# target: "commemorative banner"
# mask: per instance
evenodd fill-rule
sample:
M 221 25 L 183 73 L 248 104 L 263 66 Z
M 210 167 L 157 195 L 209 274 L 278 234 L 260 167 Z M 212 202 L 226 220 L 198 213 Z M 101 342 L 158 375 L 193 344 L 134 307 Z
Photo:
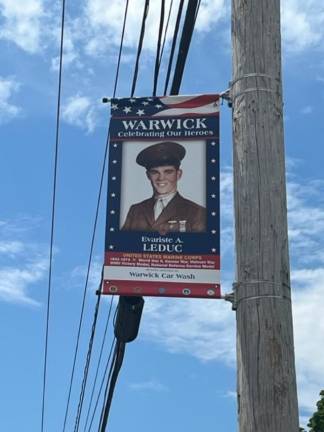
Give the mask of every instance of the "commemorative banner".
M 103 293 L 111 295 L 220 298 L 220 232 L 219 177 L 219 95 L 201 95 L 111 99 L 111 109 L 107 211 Z

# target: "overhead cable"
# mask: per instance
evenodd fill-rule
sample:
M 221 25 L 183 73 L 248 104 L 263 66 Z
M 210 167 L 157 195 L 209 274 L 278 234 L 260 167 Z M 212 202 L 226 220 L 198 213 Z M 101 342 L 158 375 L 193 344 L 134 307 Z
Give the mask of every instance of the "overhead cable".
M 168 89 L 171 72 L 173 61 L 174 54 L 177 41 L 178 33 L 181 20 L 182 13 L 184 2 L 184 0 L 180 0 L 177 17 L 174 30 L 171 48 L 169 59 L 168 69 L 167 70 L 165 83 L 164 92 L 164 97 L 167 93 L 167 89 Z
M 105 393 L 104 400 L 106 399 L 106 395 L 108 386 L 108 384 L 110 381 L 110 377 L 111 375 L 114 362 L 114 354 L 112 359 L 112 355 L 113 353 L 115 354 L 116 339 L 114 338 L 111 344 L 109 355 L 106 363 L 105 370 L 101 383 L 97 397 L 93 412 L 91 418 L 89 427 L 87 431 L 88 432 L 92 431 L 91 430 L 94 419 L 98 405 L 98 404 L 102 391 L 105 381 L 106 376 L 108 371 L 109 365 L 110 363 L 110 373 L 108 374 L 107 385 Z
M 77 340 L 75 348 L 72 369 L 69 386 L 67 403 L 66 408 L 63 427 L 63 432 L 65 431 L 68 413 L 75 370 L 77 356 L 78 352 L 80 336 L 83 318 L 85 302 L 92 259 L 94 243 L 97 225 L 99 211 L 102 193 L 103 181 L 105 173 L 109 142 L 109 130 L 108 128 L 104 153 L 103 163 L 101 171 L 100 183 L 97 202 L 94 224 L 89 257 L 85 285 L 84 289 L 78 329 Z M 128 6 L 128 0 L 127 0 L 125 10 L 124 16 L 124 20 L 118 57 L 117 68 L 115 77 L 114 92 L 113 96 L 115 97 L 119 73 L 119 69 L 120 65 L 122 48 L 123 46 L 125 26 L 127 16 Z
M 106 383 L 109 383 L 109 387 L 107 397 L 102 414 L 100 426 L 100 432 L 105 432 L 106 430 L 107 423 L 114 391 L 118 376 L 120 370 L 123 362 L 125 350 L 125 343 L 117 341 L 115 352 L 115 360 L 112 364 L 111 373 L 111 380 Z
M 47 365 L 48 349 L 49 331 L 50 311 L 52 276 L 53 250 L 54 237 L 55 219 L 56 196 L 57 182 L 58 155 L 59 149 L 60 123 L 61 92 L 62 86 L 63 56 L 64 37 L 65 15 L 65 0 L 62 0 L 61 27 L 60 45 L 59 64 L 58 92 L 57 97 L 56 124 L 55 146 L 54 159 L 54 170 L 53 187 L 52 198 L 51 221 L 50 247 L 49 258 L 49 271 L 48 278 L 47 301 L 46 321 L 45 340 L 44 358 L 43 379 L 42 398 L 41 421 L 41 431 L 43 432 L 44 428 L 45 403 L 46 391 Z
M 161 63 L 164 51 L 166 40 L 166 38 L 168 30 L 171 14 L 173 5 L 173 0 L 171 0 L 170 6 L 169 9 L 168 16 L 165 28 L 162 45 L 159 61 L 159 65 L 160 67 Z
M 115 77 L 115 81 L 113 93 L 113 96 L 114 98 L 116 94 L 117 84 L 119 76 L 119 70 L 120 66 L 121 56 L 123 45 L 123 44 L 125 29 L 126 22 L 128 9 L 129 0 L 127 0 L 126 3 L 124 14 L 123 24 L 122 31 L 121 39 L 117 64 L 117 68 Z
M 76 419 L 75 423 L 74 432 L 78 432 L 79 428 L 80 421 L 85 392 L 87 381 L 90 363 L 93 344 L 94 339 L 95 335 L 97 321 L 100 303 L 101 297 L 101 285 L 103 280 L 103 276 L 102 276 L 99 287 L 96 305 L 95 308 L 94 317 L 91 332 L 86 359 L 86 363 L 85 363 L 83 379 L 82 383 L 77 411 Z
M 112 306 L 114 298 L 112 294 L 109 306 L 109 310 L 107 316 L 104 332 L 101 345 L 96 371 L 94 380 L 91 393 L 88 409 L 86 418 L 85 423 L 84 431 L 85 431 L 88 424 L 89 417 L 95 391 L 99 370 L 101 364 L 102 356 L 106 340 L 106 337 L 109 323 L 111 314 Z
M 138 73 L 139 63 L 139 61 L 142 49 L 144 36 L 145 32 L 145 25 L 148 13 L 150 0 L 145 0 L 145 2 L 142 20 L 140 35 L 137 52 L 135 66 L 132 85 L 131 90 L 131 97 L 133 97 L 135 91 Z
M 180 86 L 188 53 L 193 32 L 195 23 L 196 13 L 197 15 L 198 0 L 189 0 L 188 4 L 180 41 L 178 54 L 177 61 L 174 73 L 173 82 L 172 82 L 170 94 L 173 95 L 179 94 Z
M 194 21 L 194 25 L 196 22 L 197 18 L 201 3 L 201 0 L 199 0 L 198 3 L 196 11 Z
M 160 60 L 161 42 L 164 23 L 165 0 L 161 0 L 161 5 L 160 20 L 158 36 L 157 45 L 156 55 L 155 66 L 154 74 L 153 89 L 153 96 L 156 96 L 156 92 L 157 88 L 159 71 L 160 65 Z
M 65 413 L 63 428 L 63 432 L 65 431 L 71 395 L 71 393 L 74 377 L 77 356 L 78 352 L 81 330 L 83 320 L 85 303 L 86 296 L 87 292 L 92 260 L 94 245 L 99 212 L 104 177 L 105 173 L 105 169 L 108 150 L 109 134 L 107 136 L 105 150 L 102 169 L 101 174 L 100 183 L 97 201 L 95 216 L 94 224 L 92 234 L 90 250 L 85 283 L 83 293 L 82 303 L 79 321 L 77 337 L 74 354 L 72 369 L 69 386 L 68 396 Z
M 125 349 L 125 344 L 136 339 L 139 329 L 144 304 L 144 300 L 142 297 L 132 296 L 120 296 L 117 310 L 117 314 L 114 331 L 117 342 L 113 360 L 107 382 L 103 408 L 101 414 L 99 432 L 105 432 L 116 383 L 123 361 Z

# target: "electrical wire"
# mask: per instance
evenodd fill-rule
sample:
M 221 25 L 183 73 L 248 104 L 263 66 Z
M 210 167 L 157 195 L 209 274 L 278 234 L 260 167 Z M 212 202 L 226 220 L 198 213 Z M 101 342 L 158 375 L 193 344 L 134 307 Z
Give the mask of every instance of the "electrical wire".
M 68 395 L 67 403 L 65 413 L 63 428 L 63 432 L 65 431 L 69 407 L 74 376 L 77 356 L 78 352 L 81 330 L 83 320 L 85 303 L 91 266 L 97 225 L 103 185 L 103 181 L 105 173 L 106 162 L 108 150 L 109 134 L 107 134 L 107 138 L 106 143 L 102 169 L 101 174 L 99 190 L 98 194 L 96 210 L 91 242 L 90 251 L 86 276 L 85 286 L 84 286 L 82 302 L 76 343 L 74 355 L 71 375 L 70 379 Z
M 181 20 L 182 12 L 183 10 L 184 0 L 181 0 L 179 5 L 177 17 L 174 30 L 170 54 L 168 67 L 166 77 L 164 91 L 164 97 L 167 93 L 167 89 L 168 89 L 171 72 L 173 61 L 174 54 L 177 40 L 179 28 Z
M 87 381 L 90 363 L 93 344 L 95 333 L 98 315 L 101 297 L 101 286 L 103 279 L 103 274 L 101 280 L 99 287 L 99 290 L 96 304 L 94 316 L 89 343 L 85 366 L 84 369 L 83 381 L 82 382 L 81 389 L 78 406 L 77 410 L 77 414 L 75 422 L 74 432 L 78 432 L 79 428 L 80 421 L 85 392 Z
M 164 51 L 166 39 L 166 37 L 169 25 L 171 14 L 173 6 L 173 0 L 171 0 L 170 6 L 169 9 L 168 16 L 164 33 L 163 40 L 160 57 L 159 60 L 159 66 L 160 66 L 162 59 Z
M 72 369 L 69 386 L 67 403 L 65 412 L 63 428 L 63 432 L 65 431 L 71 396 L 71 394 L 74 377 L 76 362 L 78 352 L 80 336 L 83 318 L 85 302 L 91 265 L 92 259 L 95 236 L 100 205 L 102 192 L 103 181 L 105 173 L 107 156 L 108 152 L 109 142 L 109 128 L 108 131 L 106 141 L 102 168 L 101 173 L 100 183 L 98 197 L 92 236 L 86 279 L 83 295 L 79 324 L 78 330 L 77 339 L 73 361 Z M 125 9 L 123 26 L 117 64 L 117 68 L 115 78 L 114 88 L 114 92 L 113 97 L 115 97 L 118 80 L 122 49 L 123 46 L 125 27 L 127 17 L 128 7 L 128 0 L 127 0 Z
M 125 343 L 123 342 L 117 341 L 116 348 L 115 362 L 111 364 L 113 365 L 110 383 L 108 379 L 107 385 L 109 382 L 109 386 L 108 395 L 104 407 L 102 414 L 102 419 L 101 423 L 100 432 L 105 432 L 106 430 L 107 423 L 114 392 L 115 387 L 120 370 L 123 362 L 125 350 Z
M 198 3 L 196 11 L 194 20 L 194 24 L 196 24 L 196 22 L 199 11 L 201 3 L 201 0 L 199 0 Z
M 173 95 L 179 94 L 180 87 L 183 75 L 185 65 L 195 24 L 195 21 L 197 12 L 198 0 L 192 0 L 188 2 L 187 9 L 180 42 L 179 46 L 179 50 L 172 84 L 170 94 Z
M 90 424 L 87 432 L 90 432 L 92 427 L 98 404 L 101 394 L 105 380 L 113 351 L 115 348 L 116 339 L 114 338 L 112 342 L 107 362 L 106 363 L 104 375 L 101 382 L 100 388 L 98 394 L 93 412 L 91 418 Z M 108 383 L 110 379 L 110 376 L 108 373 Z M 114 362 L 113 360 L 111 364 L 115 363 Z M 104 401 L 105 399 L 107 397 L 104 397 Z M 109 369 L 112 370 L 112 367 Z M 105 394 L 106 396 L 106 391 Z
M 155 65 L 154 75 L 153 88 L 153 96 L 156 96 L 156 92 L 157 88 L 159 71 L 160 67 L 160 60 L 161 42 L 164 23 L 164 22 L 165 0 L 161 0 L 161 4 L 160 21 L 158 36 Z
M 145 0 L 145 2 L 142 20 L 140 35 L 137 52 L 135 66 L 132 85 L 131 90 L 131 97 L 133 97 L 135 91 L 138 73 L 139 61 L 142 49 L 145 30 L 145 26 L 146 20 L 148 13 L 150 0 Z
M 57 100 L 56 125 L 55 147 L 54 164 L 53 192 L 52 196 L 51 225 L 50 243 L 49 266 L 48 282 L 47 301 L 46 321 L 45 340 L 44 358 L 43 379 L 42 398 L 41 421 L 41 431 L 43 432 L 44 428 L 45 404 L 46 388 L 47 366 L 49 331 L 50 309 L 52 278 L 53 248 L 54 238 L 55 216 L 56 198 L 57 178 L 58 156 L 59 146 L 60 124 L 61 91 L 62 87 L 63 56 L 64 35 L 65 17 L 65 0 L 62 0 L 61 29 L 60 43 L 59 66 L 58 91 Z
M 180 44 L 178 57 L 172 87 L 173 93 L 176 85 L 181 82 L 184 67 L 189 47 L 194 25 L 197 15 L 200 2 L 197 9 L 197 1 L 193 7 L 190 1 L 188 6 Z M 106 390 L 104 399 L 105 403 L 101 414 L 100 423 L 101 432 L 105 431 L 116 382 L 123 360 L 125 348 L 125 344 L 118 341 L 115 347 L 113 360 L 112 360 L 108 377 Z M 153 96 L 155 97 L 160 64 L 163 52 L 161 50 L 161 42 L 164 20 L 164 0 L 161 0 L 161 13 L 159 33 L 156 60 L 154 78 Z M 138 73 L 138 67 L 145 31 L 145 24 L 148 12 L 149 0 L 146 0 L 144 9 L 140 37 L 139 41 L 134 74 L 131 93 L 131 98 L 134 94 Z M 114 90 L 114 97 L 116 90 L 121 56 L 122 44 L 121 44 L 118 61 L 118 65 Z M 88 430 L 90 431 L 98 402 L 102 389 L 101 385 L 96 404 L 91 421 L 90 426 Z M 178 12 L 177 23 L 179 28 L 183 3 L 182 1 Z M 128 0 L 126 5 L 122 35 L 123 40 L 128 4 Z M 104 376 L 105 378 L 109 362 L 109 358 L 108 360 Z M 164 35 L 163 48 L 165 42 L 167 27 Z M 171 3 L 168 20 L 169 20 L 171 11 L 172 4 Z M 174 43 L 172 55 L 174 54 L 175 42 Z M 184 37 L 185 32 L 188 32 L 187 37 Z M 89 411 L 88 409 L 87 421 L 89 417 Z M 112 343 L 110 354 L 111 354 L 113 345 Z M 178 28 L 175 33 L 177 36 Z M 78 412 L 82 413 L 79 408 Z M 176 41 L 176 36 L 173 40 Z
M 116 363 L 118 348 L 118 342 L 116 341 L 115 347 L 112 360 L 110 366 L 107 380 L 104 395 L 103 400 L 103 404 L 99 420 L 98 431 L 101 429 L 104 413 L 105 405 L 108 394 L 110 381 L 111 381 L 111 377 Z
M 89 405 L 86 418 L 85 423 L 84 431 L 86 431 L 86 426 L 87 428 L 91 408 L 95 390 L 96 385 L 98 376 L 99 370 L 101 363 L 103 351 L 106 340 L 106 337 L 111 314 L 112 306 L 114 298 L 112 294 L 109 309 L 106 322 L 100 350 L 98 362 L 94 380 L 93 384 L 90 398 Z
M 123 25 L 121 39 L 121 41 L 119 49 L 119 53 L 118 57 L 116 74 L 115 79 L 114 89 L 113 93 L 113 97 L 115 97 L 116 93 L 117 85 L 119 74 L 119 70 L 120 66 L 121 56 L 123 44 L 125 29 L 126 22 L 128 9 L 129 0 L 127 0 L 126 3 L 124 14 Z
M 189 47 L 200 4 L 200 2 L 193 2 L 188 5 L 181 38 L 179 46 L 179 51 L 172 86 L 172 91 L 177 92 L 179 91 Z M 111 363 L 107 381 L 104 399 L 104 404 L 102 408 L 99 424 L 99 432 L 105 432 L 107 424 L 112 401 L 115 387 L 117 380 L 123 361 L 125 350 L 125 343 L 117 341 L 112 362 Z M 164 21 L 164 10 L 165 4 L 163 0 L 161 2 L 161 12 L 155 65 L 153 91 L 153 96 L 156 96 L 156 92 L 158 80 L 161 57 L 161 43 Z M 145 33 L 145 21 L 147 14 L 147 9 L 145 8 L 144 12 L 141 32 L 138 52 L 136 64 L 132 90 L 132 97 L 134 91 L 137 77 L 138 65 L 140 54 Z M 179 20 L 178 26 L 181 18 L 181 10 L 178 14 Z M 166 31 L 165 31 L 163 44 L 165 43 Z M 169 18 L 170 16 L 171 10 L 169 10 Z M 97 401 L 99 400 L 99 395 Z

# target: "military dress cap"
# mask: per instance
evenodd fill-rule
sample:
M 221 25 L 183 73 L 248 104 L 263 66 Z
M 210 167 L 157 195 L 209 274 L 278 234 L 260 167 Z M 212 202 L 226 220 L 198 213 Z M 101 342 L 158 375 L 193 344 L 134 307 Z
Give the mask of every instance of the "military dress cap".
M 175 166 L 179 168 L 181 161 L 184 157 L 186 153 L 185 148 L 181 145 L 175 142 L 162 142 L 150 146 L 142 150 L 137 156 L 136 161 L 139 165 L 144 166 L 148 170 L 154 167 L 161 166 L 171 165 Z

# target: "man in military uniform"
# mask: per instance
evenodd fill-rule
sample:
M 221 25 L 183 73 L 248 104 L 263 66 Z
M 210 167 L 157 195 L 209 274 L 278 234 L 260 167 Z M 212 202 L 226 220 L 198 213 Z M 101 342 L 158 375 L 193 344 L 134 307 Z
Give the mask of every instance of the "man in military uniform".
M 136 158 L 136 162 L 140 165 L 146 168 L 146 174 L 151 183 L 153 190 L 153 197 L 131 206 L 122 229 L 126 231 L 157 231 L 162 234 L 170 232 L 204 232 L 206 229 L 206 209 L 203 207 L 181 196 L 177 190 L 177 182 L 181 179 L 182 173 L 180 166 L 181 161 L 184 157 L 186 152 L 183 146 L 175 142 L 163 142 L 149 146 L 141 151 Z

